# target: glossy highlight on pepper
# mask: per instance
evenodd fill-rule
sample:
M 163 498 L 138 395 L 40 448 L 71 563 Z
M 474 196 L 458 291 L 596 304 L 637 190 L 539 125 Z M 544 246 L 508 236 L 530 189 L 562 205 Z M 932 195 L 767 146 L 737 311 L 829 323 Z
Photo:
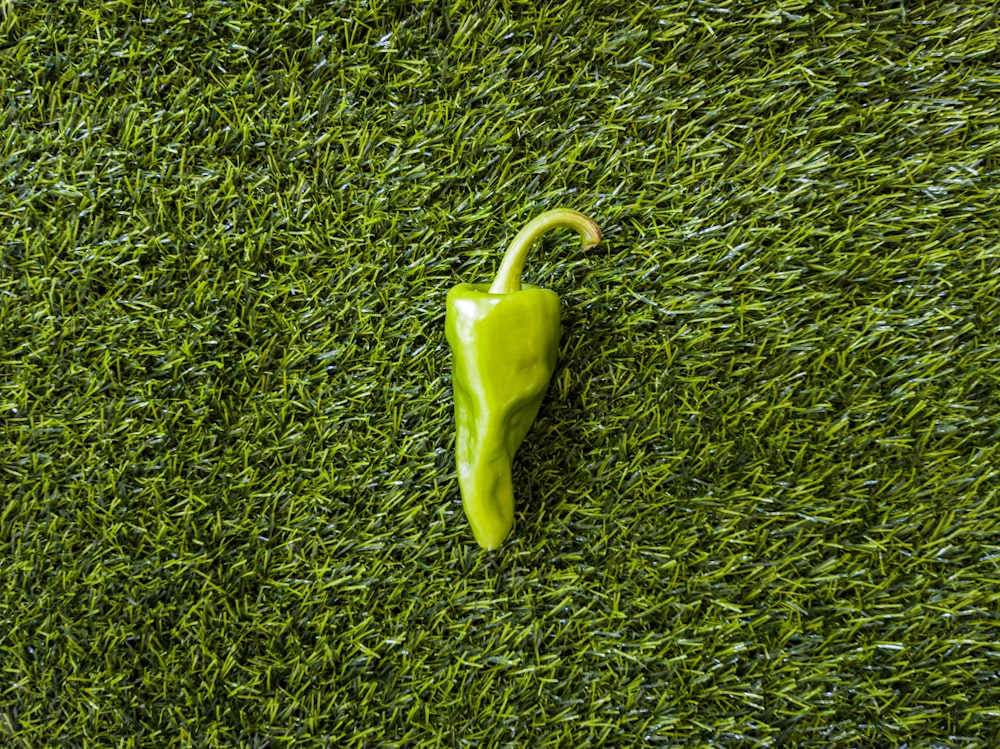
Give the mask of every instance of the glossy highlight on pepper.
M 514 525 L 515 502 L 511 477 L 512 460 L 538 413 L 557 361 L 560 327 L 560 302 L 555 292 L 520 282 L 527 251 L 545 233 L 558 227 L 578 231 L 586 248 L 597 244 L 601 238 L 600 228 L 584 214 L 567 209 L 557 209 L 540 214 L 520 231 L 509 246 L 493 284 L 462 283 L 451 289 L 447 295 L 445 333 L 453 355 L 453 381 L 456 421 L 456 461 L 463 506 L 477 542 L 485 549 L 495 549 L 507 538 Z

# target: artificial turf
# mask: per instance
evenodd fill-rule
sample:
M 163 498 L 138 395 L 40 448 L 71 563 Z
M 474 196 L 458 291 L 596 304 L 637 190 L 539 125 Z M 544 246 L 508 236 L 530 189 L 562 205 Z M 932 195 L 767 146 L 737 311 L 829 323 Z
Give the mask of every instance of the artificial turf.
M 992 2 L 495 2 L 3 1 L 0 19 L 0 747 L 998 747 L 1000 738 L 1000 20 Z M 476 547 L 458 499 L 443 299 L 455 282 L 490 280 L 506 242 L 532 215 L 563 204 L 598 220 L 607 242 L 585 253 L 568 234 L 548 236 L 529 256 L 526 277 L 563 297 L 562 357 L 542 411 L 515 463 L 516 533 L 494 554 Z

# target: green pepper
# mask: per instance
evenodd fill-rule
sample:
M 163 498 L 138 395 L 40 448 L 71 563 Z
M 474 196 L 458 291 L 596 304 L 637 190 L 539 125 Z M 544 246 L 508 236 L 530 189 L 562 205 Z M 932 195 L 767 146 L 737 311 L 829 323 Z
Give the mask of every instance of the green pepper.
M 465 283 L 454 286 L 447 295 L 445 333 L 453 355 L 453 385 L 455 404 L 457 471 L 464 509 L 478 544 L 487 549 L 496 549 L 513 529 L 515 504 L 511 476 L 512 460 L 537 415 L 557 361 L 560 332 L 560 302 L 556 293 L 526 283 L 522 288 L 521 275 L 528 250 L 545 232 L 557 228 L 570 228 L 580 233 L 585 247 L 596 245 L 602 237 L 599 227 L 585 215 L 568 209 L 557 209 L 543 213 L 527 224 L 511 241 L 493 285 Z

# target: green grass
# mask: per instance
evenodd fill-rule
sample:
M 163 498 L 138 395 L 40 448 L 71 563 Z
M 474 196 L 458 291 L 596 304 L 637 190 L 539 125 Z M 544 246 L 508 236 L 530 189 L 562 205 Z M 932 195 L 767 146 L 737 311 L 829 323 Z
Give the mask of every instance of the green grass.
M 1000 741 L 1000 25 L 993 2 L 567 3 L 238 2 L 3 1 L 0 18 L 0 747 L 996 747 Z M 548 236 L 529 257 L 526 278 L 562 295 L 565 330 L 560 363 L 540 416 L 516 460 L 517 530 L 503 550 L 480 552 L 463 517 L 456 479 L 443 298 L 455 282 L 490 280 L 506 243 L 532 215 L 561 204 L 589 213 L 606 231 L 601 249 L 583 253 L 567 234 Z

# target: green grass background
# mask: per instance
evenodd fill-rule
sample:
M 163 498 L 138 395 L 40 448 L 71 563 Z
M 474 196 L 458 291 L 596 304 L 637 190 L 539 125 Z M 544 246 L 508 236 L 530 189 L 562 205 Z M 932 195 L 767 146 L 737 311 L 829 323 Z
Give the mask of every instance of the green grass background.
M 0 19 L 0 747 L 995 747 L 1000 745 L 1000 61 L 998 7 L 988 2 L 567 2 L 152 0 L 3 1 Z M 539 418 L 516 460 L 517 531 L 500 552 L 480 552 L 463 517 L 454 468 L 449 357 L 443 335 L 444 295 L 455 282 L 490 280 L 513 233 L 539 211 L 564 204 L 595 217 L 608 241 L 589 252 L 567 233 L 549 235 L 530 255 L 525 279 L 559 292 L 565 319 L 560 363 Z

